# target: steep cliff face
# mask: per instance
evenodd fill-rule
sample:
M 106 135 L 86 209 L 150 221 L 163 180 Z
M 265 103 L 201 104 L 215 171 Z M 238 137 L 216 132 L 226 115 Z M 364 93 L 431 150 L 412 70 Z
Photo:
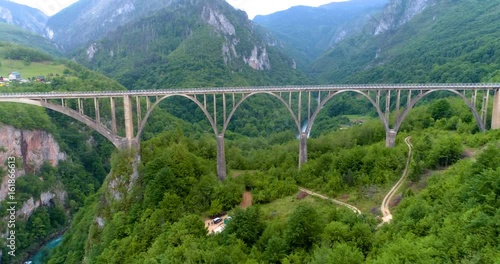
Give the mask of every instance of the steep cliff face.
M 211 26 L 212 26 L 215 31 L 224 36 L 225 40 L 222 46 L 222 55 L 226 66 L 230 62 L 236 59 L 240 59 L 255 70 L 265 70 L 271 68 L 271 63 L 267 53 L 266 46 L 263 42 L 258 45 L 254 43 L 253 49 L 242 51 L 249 55 L 241 54 L 237 51 L 237 45 L 241 42 L 240 35 L 243 37 L 249 37 L 241 32 L 236 32 L 235 26 L 231 22 L 221 11 L 211 7 L 208 5 L 203 7 L 203 10 L 201 15 L 204 21 Z
M 10 126 L 0 126 L 0 160 L 5 162 L 10 157 L 14 157 L 17 163 L 16 174 L 16 179 L 23 176 L 27 173 L 33 173 L 39 170 L 46 161 L 53 166 L 57 166 L 59 161 L 66 159 L 66 154 L 60 151 L 60 147 L 53 137 L 53 136 L 44 131 L 38 130 L 30 131 L 17 129 Z M 22 209 L 18 211 L 18 214 L 23 214 L 30 215 L 33 210 L 42 205 L 47 205 L 52 198 L 56 197 L 64 201 L 66 195 L 63 190 L 54 190 L 54 191 L 42 193 L 40 197 L 33 197 L 24 203 Z M 2 182 L 0 188 L 0 201 L 4 200 L 8 192 L 8 176 L 2 175 Z M 2 162 L 0 166 L 6 165 Z
M 413 19 L 417 15 L 431 5 L 435 4 L 436 0 L 394 0 L 389 2 L 382 15 L 375 20 L 374 25 L 373 34 L 378 35 L 382 34 L 390 30 L 395 29 L 407 23 Z

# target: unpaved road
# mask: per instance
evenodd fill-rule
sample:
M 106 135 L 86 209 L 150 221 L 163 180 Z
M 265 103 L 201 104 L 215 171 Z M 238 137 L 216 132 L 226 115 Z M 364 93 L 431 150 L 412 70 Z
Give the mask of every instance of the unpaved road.
M 329 200 L 336 204 L 347 207 L 353 211 L 358 214 L 361 214 L 361 211 L 357 208 L 349 204 L 333 199 L 320 194 L 314 192 L 304 188 L 300 187 L 299 186 L 299 190 L 300 190 L 314 196 L 327 200 Z
M 411 137 L 405 137 L 405 142 L 409 148 L 408 152 L 408 156 L 407 160 L 406 165 L 401 178 L 400 179 L 392 188 L 384 198 L 381 207 L 381 211 L 383 215 L 382 220 L 384 221 L 380 224 L 389 223 L 392 219 L 392 215 L 389 209 L 389 206 L 390 202 L 397 191 L 402 184 L 403 184 L 407 177 L 409 165 L 410 165 L 411 157 L 413 145 L 411 143 Z
M 240 202 L 240 207 L 244 209 L 252 205 L 252 196 L 251 192 L 247 191 L 246 190 L 243 194 L 243 198 L 241 204 Z

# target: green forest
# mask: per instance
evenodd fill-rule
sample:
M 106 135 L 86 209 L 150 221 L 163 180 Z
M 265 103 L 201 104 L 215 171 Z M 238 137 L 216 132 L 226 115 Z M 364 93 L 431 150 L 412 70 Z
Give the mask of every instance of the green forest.
M 68 158 L 54 168 L 48 163 L 18 179 L 17 199 L 22 202 L 48 191 L 66 191 L 67 198 L 41 207 L 17 222 L 17 256 L 11 259 L 2 240 L 2 263 L 20 263 L 28 259 L 48 241 L 62 234 L 62 242 L 52 251 L 43 251 L 43 263 L 388 263 L 498 263 L 500 255 L 500 130 L 481 132 L 472 113 L 462 98 L 451 93 L 437 92 L 420 101 L 409 113 L 398 132 L 394 149 L 386 147 L 386 132 L 375 110 L 367 99 L 347 92 L 337 96 L 322 108 L 307 141 L 308 161 L 299 168 L 299 143 L 296 126 L 287 109 L 273 96 L 253 95 L 237 110 L 225 134 L 225 148 L 228 177 L 222 181 L 217 178 L 217 141 L 202 111 L 187 99 L 173 97 L 163 101 L 152 113 L 137 149 L 118 150 L 101 135 L 67 116 L 38 107 L 0 102 L 0 124 L 27 130 L 43 130 L 53 135 Z M 438 1 L 410 22 L 381 36 L 352 35 L 325 54 L 304 72 L 294 67 L 295 61 L 283 53 L 279 43 L 265 43 L 266 30 L 251 24 L 243 12 L 234 10 L 225 1 L 209 0 L 174 5 L 120 27 L 103 38 L 88 46 L 68 52 L 65 58 L 49 44 L 32 40 L 33 36 L 1 24 L 0 33 L 10 37 L 0 43 L 0 69 L 5 72 L 21 68 L 28 83 L 12 83 L 0 86 L 0 93 L 154 89 L 196 87 L 231 87 L 273 85 L 301 85 L 324 83 L 399 83 L 500 82 L 497 29 L 498 4 L 494 1 Z M 405 172 L 409 175 L 390 203 L 392 222 L 383 224 L 381 206 L 384 197 Z M 258 45 L 260 55 L 264 46 L 272 66 L 264 70 L 253 70 L 245 60 Z M 221 33 L 221 28 L 214 28 L 203 15 L 208 8 L 232 23 L 236 35 Z M 229 215 L 221 232 L 209 235 L 206 221 Z M 330 200 L 307 194 L 304 188 L 359 208 L 359 214 Z M 102 102 L 103 122 L 109 122 L 110 104 Z M 0 203 L 0 217 L 6 217 L 6 201 Z M 493 103 L 490 99 L 487 109 L 489 127 Z M 406 169 L 409 148 L 405 140 L 413 145 L 409 164 Z M 37 75 L 45 75 L 47 82 L 34 82 Z M 92 104 L 85 104 L 84 113 L 93 113 Z M 122 120 L 123 113 L 119 110 L 116 115 Z M 7 229 L 3 221 L 0 230 Z
M 348 38 L 319 58 L 309 70 L 310 74 L 322 82 L 363 83 L 454 83 L 492 82 L 494 77 L 498 79 L 500 58 L 498 38 L 500 38 L 498 18 L 499 13 L 498 2 L 494 0 L 481 1 L 477 0 L 469 1 L 437 1 L 432 8 L 428 8 L 409 22 L 396 29 L 389 30 L 383 34 L 373 36 L 372 27 L 368 27 L 364 32 Z M 394 14 L 396 20 L 402 14 Z
M 377 121 L 371 121 L 344 131 L 332 132 L 309 140 L 310 160 L 302 170 L 297 170 L 298 142 L 292 139 L 277 142 L 275 138 L 259 137 L 228 140 L 228 165 L 233 176 L 220 183 L 215 174 L 215 139 L 208 134 L 197 137 L 186 135 L 179 129 L 162 133 L 142 143 L 140 176 L 136 186 L 119 201 L 110 199 L 109 186 L 104 185 L 74 220 L 71 233 L 66 236 L 62 245 L 50 257 L 49 263 L 77 263 L 84 257 L 92 263 L 297 263 L 440 263 L 471 262 L 492 263 L 500 257 L 498 245 L 498 180 L 497 157 L 500 151 L 497 131 L 474 133 L 451 126 L 457 115 L 436 119 L 431 116 L 438 101 L 418 107 L 407 126 L 413 130 L 400 134 L 396 149 L 385 148 L 383 128 Z M 393 223 L 379 228 L 376 214 L 377 187 L 384 190 L 399 178 L 404 167 L 407 149 L 401 139 L 411 134 L 414 150 L 409 181 L 400 194 L 400 205 L 395 208 Z M 334 197 L 349 196 L 347 201 L 363 209 L 359 216 L 349 210 L 312 197 L 300 199 L 296 196 L 300 185 Z M 207 235 L 202 218 L 228 211 L 232 219 L 220 235 Z M 112 160 L 112 173 L 107 179 L 108 183 L 118 176 L 131 174 L 131 153 L 115 153 Z M 254 205 L 246 209 L 238 208 L 244 191 L 251 191 Z M 103 227 L 93 220 L 96 216 L 106 219 Z M 422 123 L 421 118 L 430 119 L 423 128 L 411 127 Z M 458 100 L 450 99 L 450 106 Z

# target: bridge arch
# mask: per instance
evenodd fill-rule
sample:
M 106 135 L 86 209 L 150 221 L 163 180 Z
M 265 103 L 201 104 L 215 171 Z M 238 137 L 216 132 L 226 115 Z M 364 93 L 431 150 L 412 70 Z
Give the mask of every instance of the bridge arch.
M 385 118 L 384 114 L 380 108 L 380 106 L 366 93 L 362 91 L 356 90 L 351 90 L 347 89 L 345 90 L 341 90 L 330 94 L 325 98 L 321 101 L 317 108 L 314 112 L 309 121 L 305 133 L 309 134 L 312 129 L 313 124 L 319 113 L 326 104 L 334 97 L 343 93 L 352 92 L 354 92 L 360 94 L 366 98 L 367 98 L 370 103 L 374 106 L 383 124 L 386 131 L 386 132 L 390 130 L 389 125 L 389 121 L 385 119 Z
M 212 116 L 211 115 L 201 102 L 200 102 L 195 98 L 191 96 L 184 94 L 173 94 L 169 95 L 166 95 L 160 98 L 154 103 L 151 106 L 148 110 L 145 115 L 142 119 L 139 127 L 138 128 L 136 136 L 137 140 L 140 140 L 142 133 L 153 110 L 164 100 L 168 98 L 178 96 L 186 98 L 190 100 L 196 104 L 203 112 L 208 120 L 215 134 L 218 135 L 219 133 L 217 126 Z
M 146 113 L 142 120 L 136 136 L 139 139 L 152 112 L 160 102 L 168 98 L 175 96 L 179 96 L 187 98 L 195 103 L 203 112 L 211 125 L 213 130 L 216 135 L 224 135 L 227 129 L 230 122 L 236 111 L 240 107 L 242 103 L 252 96 L 260 94 L 268 94 L 276 98 L 282 102 L 290 113 L 300 133 L 300 123 L 292 109 L 284 99 L 280 96 L 272 92 L 261 91 L 257 92 L 253 92 L 246 94 L 238 101 L 230 112 L 222 127 L 220 132 L 215 121 L 210 112 L 205 108 L 203 104 L 194 97 L 186 94 L 177 94 L 167 95 L 162 97 L 154 103 L 151 107 Z
M 477 110 L 473 104 L 469 100 L 465 95 L 455 90 L 449 89 L 445 89 L 441 90 L 429 90 L 422 93 L 413 98 L 410 102 L 410 105 L 406 107 L 399 117 L 397 119 L 394 127 L 394 131 L 398 131 L 409 112 L 418 102 L 428 95 L 435 92 L 440 91 L 445 91 L 450 92 L 457 95 L 462 98 L 469 108 L 475 118 L 480 131 L 484 132 L 486 128 L 486 124 L 484 124 Z
M 294 112 L 290 105 L 286 102 L 284 98 L 272 92 L 258 91 L 260 92 L 254 92 L 244 95 L 242 99 L 238 101 L 238 102 L 229 114 L 227 119 L 223 127 L 223 133 L 225 133 L 230 122 L 237 109 L 241 106 L 241 104 L 249 98 L 255 95 L 262 94 L 267 94 L 272 96 L 276 98 L 283 103 L 291 115 L 293 120 L 295 123 L 297 127 L 299 133 L 301 133 L 300 128 L 300 122 Z
M 0 99 L 0 102 L 20 103 L 25 104 L 42 107 L 61 113 L 83 123 L 91 128 L 96 130 L 100 134 L 110 141 L 114 145 L 118 148 L 123 148 L 127 143 L 125 139 L 121 137 L 114 135 L 111 130 L 87 117 L 72 109 L 59 105 L 54 104 L 39 100 L 23 99 Z

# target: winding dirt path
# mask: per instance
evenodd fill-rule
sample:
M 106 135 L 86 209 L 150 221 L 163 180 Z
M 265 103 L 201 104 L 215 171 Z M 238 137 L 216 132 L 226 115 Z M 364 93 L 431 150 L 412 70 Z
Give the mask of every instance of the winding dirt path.
M 240 207 L 244 209 L 250 207 L 252 204 L 252 196 L 251 192 L 247 191 L 246 190 L 243 194 L 243 198 L 241 204 L 240 202 Z
M 382 220 L 384 221 L 379 225 L 383 225 L 385 223 L 389 223 L 392 219 L 392 215 L 389 209 L 389 206 L 390 202 L 397 191 L 407 178 L 408 170 L 410 164 L 412 151 L 413 146 L 411 142 L 411 137 L 405 137 L 405 142 L 409 148 L 408 152 L 408 156 L 407 160 L 406 165 L 401 178 L 400 179 L 392 188 L 384 198 L 381 207 L 381 211 L 383 215 Z
M 359 209 L 352 205 L 336 200 L 323 195 L 319 194 L 307 189 L 300 187 L 298 189 L 309 194 L 310 195 L 316 196 L 323 199 L 332 201 L 334 203 L 343 206 L 347 207 L 353 211 L 358 214 L 361 214 L 361 212 Z

